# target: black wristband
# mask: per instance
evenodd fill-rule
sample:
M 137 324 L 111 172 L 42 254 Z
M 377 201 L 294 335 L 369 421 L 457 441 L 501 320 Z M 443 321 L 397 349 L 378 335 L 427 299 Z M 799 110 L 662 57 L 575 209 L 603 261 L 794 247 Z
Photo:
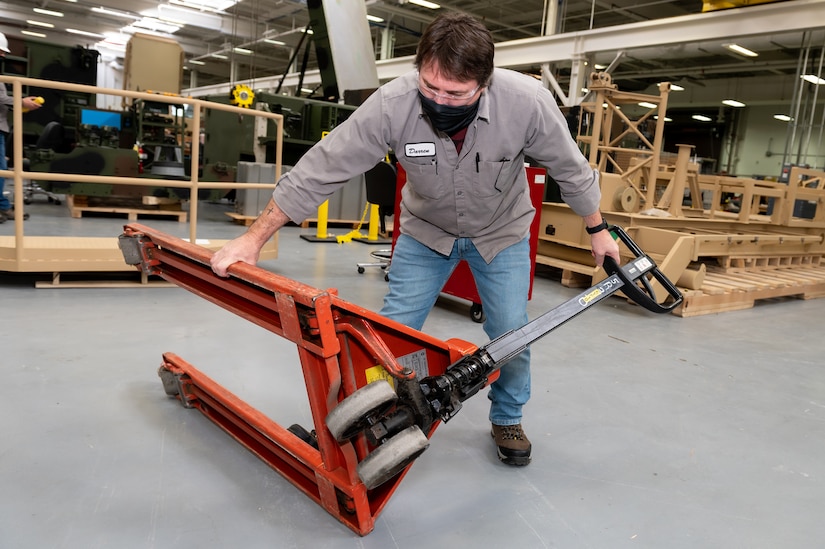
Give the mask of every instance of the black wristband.
M 608 229 L 608 224 L 606 220 L 602 217 L 602 221 L 600 224 L 593 227 L 586 227 L 586 231 L 590 236 L 604 230 Z

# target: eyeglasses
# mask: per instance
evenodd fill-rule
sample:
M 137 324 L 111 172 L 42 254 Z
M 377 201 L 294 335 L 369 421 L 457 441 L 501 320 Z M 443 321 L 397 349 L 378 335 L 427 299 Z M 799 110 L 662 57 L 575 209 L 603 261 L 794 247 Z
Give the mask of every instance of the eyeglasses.
M 470 91 L 466 92 L 452 92 L 440 93 L 430 87 L 422 80 L 419 74 L 419 88 L 421 92 L 433 99 L 439 99 L 453 101 L 460 101 L 467 100 L 473 97 L 481 87 L 480 84 Z

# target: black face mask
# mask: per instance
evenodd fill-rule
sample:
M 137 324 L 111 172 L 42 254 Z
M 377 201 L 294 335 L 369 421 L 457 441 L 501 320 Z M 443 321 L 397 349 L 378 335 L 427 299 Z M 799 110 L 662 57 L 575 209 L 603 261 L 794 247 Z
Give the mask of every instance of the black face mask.
M 450 135 L 467 126 L 472 122 L 478 112 L 479 104 L 479 100 L 469 105 L 456 106 L 442 105 L 426 97 L 419 90 L 419 95 L 424 111 L 427 115 L 435 128 Z

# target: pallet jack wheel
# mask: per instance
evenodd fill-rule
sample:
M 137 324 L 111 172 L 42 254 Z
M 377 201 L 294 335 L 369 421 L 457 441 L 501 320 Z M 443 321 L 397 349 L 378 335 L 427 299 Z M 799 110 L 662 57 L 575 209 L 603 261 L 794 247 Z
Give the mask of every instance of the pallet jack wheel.
M 486 316 L 483 310 L 482 304 L 477 303 L 473 303 L 470 308 L 471 318 L 474 322 L 478 323 L 482 323 L 486 320 Z
M 327 415 L 325 422 L 328 428 L 337 441 L 342 442 L 346 441 L 365 429 L 369 424 L 369 418 L 381 415 L 393 406 L 398 397 L 388 382 L 382 379 L 361 387 L 343 400 Z
M 358 464 L 357 469 L 358 476 L 368 489 L 374 489 L 394 477 L 428 448 L 430 442 L 417 425 L 413 425 L 394 436 L 377 448 Z

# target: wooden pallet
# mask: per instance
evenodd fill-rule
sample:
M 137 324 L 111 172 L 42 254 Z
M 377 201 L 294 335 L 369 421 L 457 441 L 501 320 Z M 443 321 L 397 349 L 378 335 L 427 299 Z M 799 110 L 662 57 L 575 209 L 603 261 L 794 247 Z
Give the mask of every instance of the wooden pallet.
M 226 215 L 236 224 L 244 226 L 249 226 L 258 218 L 255 216 L 251 216 L 239 214 L 235 212 L 225 212 L 225 216 Z
M 35 281 L 35 289 L 89 288 L 116 288 L 139 287 L 175 287 L 175 285 L 155 276 L 150 276 L 135 269 L 135 272 L 91 273 L 74 272 L 68 273 L 55 272 L 51 273 L 51 280 L 41 280 Z
M 678 316 L 689 317 L 752 308 L 757 301 L 785 297 L 793 297 L 808 299 L 825 297 L 825 267 L 817 265 L 806 267 L 798 267 L 780 268 L 755 272 L 742 272 L 730 273 L 709 269 L 705 276 L 704 282 L 699 290 L 683 290 L 684 302 L 675 312 Z
M 179 206 L 175 209 L 164 207 L 134 207 L 124 206 L 122 202 L 112 201 L 110 205 L 106 205 L 106 198 L 100 198 L 96 201 L 91 199 L 98 197 L 90 197 L 79 195 L 67 195 L 67 204 L 73 218 L 80 218 L 87 213 L 125 215 L 129 221 L 135 221 L 140 218 L 149 216 L 176 217 L 179 222 L 185 223 L 187 220 L 188 212 L 179 209 Z

